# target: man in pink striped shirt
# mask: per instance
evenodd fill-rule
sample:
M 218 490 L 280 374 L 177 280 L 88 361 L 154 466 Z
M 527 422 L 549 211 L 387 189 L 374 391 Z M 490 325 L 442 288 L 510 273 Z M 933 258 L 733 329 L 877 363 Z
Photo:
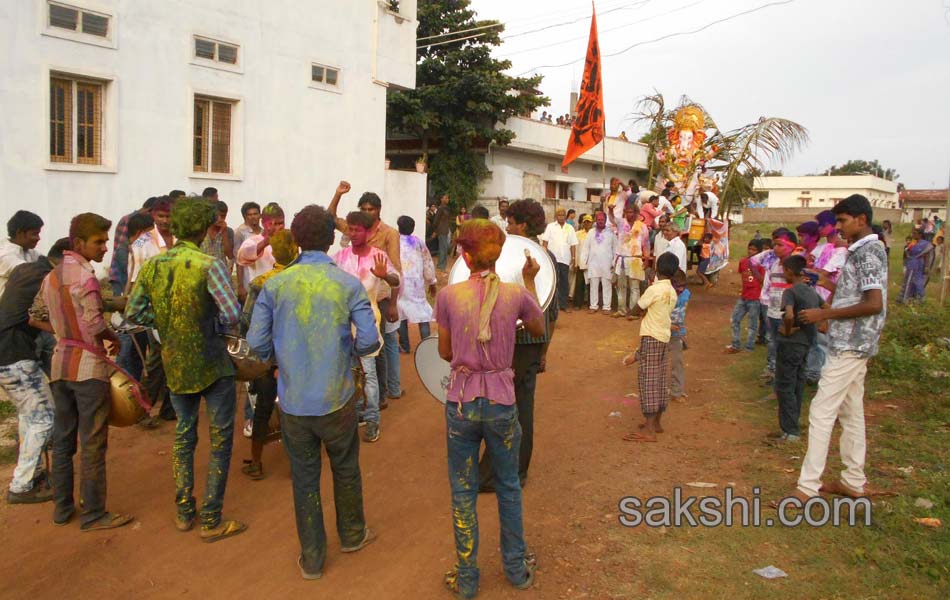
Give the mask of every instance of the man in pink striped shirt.
M 80 499 L 80 530 L 89 531 L 119 527 L 132 521 L 132 515 L 110 513 L 105 510 L 106 488 L 105 452 L 107 447 L 110 388 L 108 363 L 104 360 L 105 352 L 104 341 L 110 341 L 117 350 L 119 339 L 107 326 L 103 318 L 103 305 L 98 281 L 90 261 L 101 262 L 106 252 L 111 222 L 97 214 L 85 213 L 73 218 L 70 227 L 72 250 L 64 253 L 63 261 L 45 278 L 30 313 L 30 325 L 56 334 L 57 341 L 52 360 L 50 379 L 54 402 L 53 461 L 51 476 L 55 504 L 53 520 L 56 525 L 66 525 L 75 513 L 73 489 L 73 458 L 77 449 L 77 435 L 81 442 Z

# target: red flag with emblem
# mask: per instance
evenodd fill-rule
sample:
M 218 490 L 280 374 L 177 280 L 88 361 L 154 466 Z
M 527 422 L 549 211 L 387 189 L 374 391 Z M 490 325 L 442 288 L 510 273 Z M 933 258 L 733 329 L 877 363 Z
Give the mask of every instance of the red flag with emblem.
M 604 114 L 600 50 L 597 31 L 596 14 L 592 3 L 592 17 L 589 41 L 580 95 L 575 111 L 576 115 L 562 164 L 565 167 L 600 142 L 604 136 L 605 119 Z

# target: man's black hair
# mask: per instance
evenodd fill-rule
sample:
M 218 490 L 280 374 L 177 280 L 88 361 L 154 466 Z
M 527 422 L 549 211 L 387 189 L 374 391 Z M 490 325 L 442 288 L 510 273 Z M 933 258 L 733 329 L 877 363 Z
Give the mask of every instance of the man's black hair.
M 398 230 L 401 235 L 411 235 L 414 231 L 415 225 L 415 221 L 410 217 L 406 215 L 401 215 L 397 220 L 397 226 Z
M 23 210 L 19 210 L 7 221 L 7 230 L 9 238 L 13 238 L 20 232 L 25 231 L 40 230 L 44 224 L 43 220 L 37 215 L 31 212 Z
M 472 218 L 486 219 L 490 218 L 490 214 L 487 208 L 481 205 L 477 205 L 472 208 L 471 212 Z
M 835 215 L 846 214 L 854 218 L 863 215 L 866 217 L 866 222 L 869 227 L 872 224 L 873 216 L 872 206 L 867 198 L 859 194 L 854 194 L 837 203 L 832 209 Z
M 369 204 L 375 208 L 381 208 L 381 200 L 379 196 L 375 193 L 371 192 L 364 192 L 360 198 L 357 204 L 358 207 L 361 207 L 365 204 Z
M 784 227 L 779 227 L 772 231 L 771 236 L 772 239 L 779 238 L 783 238 L 788 240 L 797 245 L 798 241 L 796 234 L 790 230 Z
M 241 211 L 242 217 L 246 217 L 248 210 L 253 209 L 257 209 L 260 214 L 261 209 L 260 205 L 255 202 L 245 202 L 241 207 Z
M 47 255 L 48 258 L 58 261 L 62 259 L 64 252 L 72 249 L 72 243 L 68 236 L 57 240 L 50 249 Z
M 213 187 L 206 187 L 202 193 L 202 197 L 207 198 L 211 198 L 215 196 L 218 192 L 217 188 Z
M 679 260 L 673 253 L 663 253 L 657 260 L 657 273 L 666 277 L 672 277 L 679 268 Z
M 794 254 L 785 258 L 782 264 L 785 269 L 787 269 L 796 275 L 801 275 L 807 265 L 806 257 L 796 254 Z
M 151 229 L 154 225 L 154 220 L 150 213 L 134 213 L 129 219 L 127 224 L 129 240 L 138 233 L 144 230 Z

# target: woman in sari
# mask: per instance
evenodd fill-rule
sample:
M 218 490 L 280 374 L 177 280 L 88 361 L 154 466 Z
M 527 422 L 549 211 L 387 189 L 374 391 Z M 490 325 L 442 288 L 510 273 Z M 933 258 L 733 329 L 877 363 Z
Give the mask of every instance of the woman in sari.
M 933 259 L 934 248 L 930 241 L 924 239 L 923 231 L 915 228 L 912 233 L 912 239 L 904 249 L 905 267 L 904 278 L 899 301 L 905 303 L 923 300 L 930 265 Z

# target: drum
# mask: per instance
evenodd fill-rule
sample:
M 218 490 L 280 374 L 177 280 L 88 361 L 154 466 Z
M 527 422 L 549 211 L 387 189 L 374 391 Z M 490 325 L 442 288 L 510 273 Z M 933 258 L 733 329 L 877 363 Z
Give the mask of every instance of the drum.
M 258 378 L 264 375 L 273 366 L 271 361 L 266 361 L 261 359 L 250 350 L 248 343 L 245 339 L 229 335 L 224 336 L 227 343 L 227 350 L 234 365 L 236 370 L 235 379 L 241 381 L 250 381 Z
M 109 425 L 116 427 L 127 427 L 135 424 L 146 415 L 146 408 L 139 403 L 134 387 L 140 385 L 122 372 L 117 370 L 110 376 L 110 400 Z M 145 393 L 140 387 L 140 393 Z
M 496 264 L 496 272 L 503 282 L 524 285 L 522 270 L 526 260 L 526 250 L 539 265 L 540 269 L 535 278 L 535 287 L 542 310 L 546 310 L 555 295 L 556 289 L 556 274 L 555 265 L 545 249 L 537 243 L 525 237 L 509 235 L 506 239 Z M 464 260 L 456 260 L 451 270 L 448 279 L 449 285 L 466 281 L 471 273 Z
M 442 359 L 438 351 L 438 336 L 426 337 L 417 347 L 414 356 L 415 367 L 420 379 L 428 392 L 442 404 L 446 404 L 447 392 L 451 375 L 451 369 L 449 363 Z

